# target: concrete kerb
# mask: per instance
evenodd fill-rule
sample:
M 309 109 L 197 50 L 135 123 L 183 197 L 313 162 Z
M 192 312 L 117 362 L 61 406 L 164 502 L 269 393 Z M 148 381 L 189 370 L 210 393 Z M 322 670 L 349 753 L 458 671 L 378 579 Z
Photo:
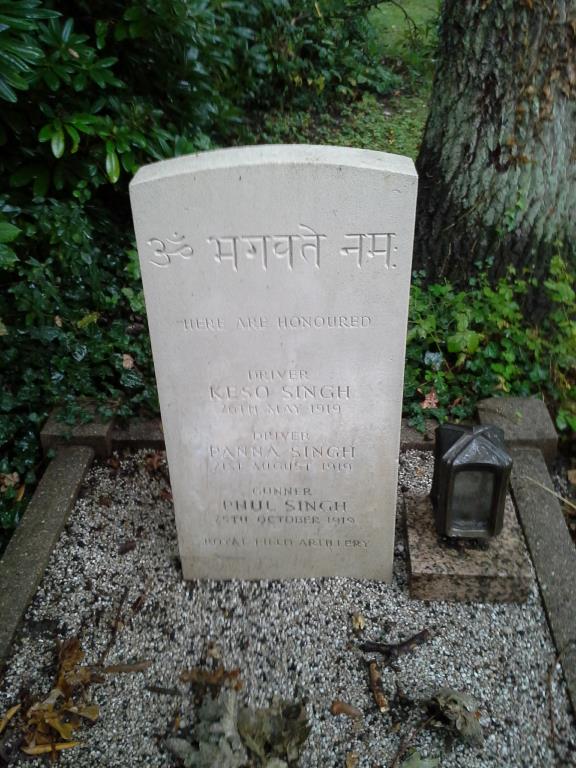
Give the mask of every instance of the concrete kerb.
M 524 448 L 512 448 L 511 452 L 514 460 L 511 482 L 512 490 L 519 518 L 535 569 L 550 628 L 564 673 L 572 706 L 576 713 L 576 599 L 574 590 L 576 583 L 576 548 L 571 538 L 558 501 L 553 494 L 553 487 L 543 454 L 539 450 Z
M 0 562 L 0 615 L 2 619 L 0 626 L 0 665 L 6 657 L 24 614 L 41 581 L 52 551 L 62 531 L 75 502 L 86 472 L 93 460 L 94 450 L 87 446 L 68 446 L 57 449 L 56 455 L 47 468 L 28 506 L 21 523 L 10 541 Z

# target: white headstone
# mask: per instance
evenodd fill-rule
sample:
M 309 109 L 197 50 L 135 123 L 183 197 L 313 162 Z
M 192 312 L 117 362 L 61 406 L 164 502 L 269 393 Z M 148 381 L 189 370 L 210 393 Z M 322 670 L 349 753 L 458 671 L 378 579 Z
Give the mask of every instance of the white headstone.
M 175 509 L 184 578 L 266 578 L 342 576 L 391 579 L 403 376 L 417 177 L 410 158 L 357 149 L 294 145 L 227 149 L 174 159 L 141 168 L 130 188 Z

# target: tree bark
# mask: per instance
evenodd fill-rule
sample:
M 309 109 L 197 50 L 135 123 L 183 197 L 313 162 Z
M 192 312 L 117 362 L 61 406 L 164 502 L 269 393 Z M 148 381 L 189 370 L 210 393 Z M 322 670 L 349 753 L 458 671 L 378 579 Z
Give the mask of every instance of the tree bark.
M 492 276 L 501 276 L 511 264 L 539 280 L 547 273 L 550 256 L 558 251 L 572 259 L 576 238 L 576 0 L 445 0 L 441 17 L 439 51 L 430 112 L 417 165 L 420 177 L 414 267 L 424 271 L 429 282 L 446 277 L 462 286 L 478 269 L 487 269 Z

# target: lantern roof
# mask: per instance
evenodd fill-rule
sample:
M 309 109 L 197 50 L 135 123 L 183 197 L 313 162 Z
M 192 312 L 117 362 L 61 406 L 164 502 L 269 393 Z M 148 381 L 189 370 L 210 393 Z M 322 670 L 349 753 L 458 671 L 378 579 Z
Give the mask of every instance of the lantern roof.
M 496 427 L 476 427 L 471 431 L 461 435 L 446 452 L 442 458 L 442 463 L 453 468 L 457 468 L 463 465 L 470 465 L 490 467 L 497 467 L 501 469 L 509 469 L 512 465 L 512 460 L 504 446 L 504 436 L 502 430 Z

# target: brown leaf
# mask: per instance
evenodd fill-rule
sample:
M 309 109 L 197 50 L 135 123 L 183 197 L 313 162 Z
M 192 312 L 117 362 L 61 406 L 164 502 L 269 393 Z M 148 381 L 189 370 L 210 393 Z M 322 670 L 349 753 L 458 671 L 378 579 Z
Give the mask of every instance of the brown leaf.
M 437 393 L 433 387 L 425 396 L 424 400 L 421 403 L 421 409 L 427 409 L 436 408 L 438 405 L 438 400 Z
M 330 709 L 331 714 L 336 716 L 342 714 L 354 719 L 360 719 L 363 715 L 362 711 L 356 707 L 336 698 L 332 703 Z
M 352 615 L 352 625 L 354 632 L 358 633 L 362 632 L 365 628 L 366 624 L 365 619 L 361 613 L 355 612 Z
M 345 763 L 345 768 L 356 768 L 359 764 L 359 755 L 354 752 L 350 752 L 346 754 Z
M 98 705 L 82 705 L 82 706 L 71 708 L 70 712 L 71 711 L 75 711 L 80 716 L 86 719 L 88 719 L 94 722 L 98 719 L 100 712 Z
M 59 678 L 66 675 L 77 667 L 84 658 L 84 653 L 81 648 L 80 642 L 78 638 L 74 637 L 64 641 L 60 647 L 58 660 Z M 56 687 L 59 687 L 58 682 Z
M 160 492 L 160 497 L 164 500 L 171 502 L 173 502 L 173 497 L 172 493 L 170 489 L 163 488 Z
M 136 540 L 126 540 L 119 545 L 118 550 L 118 554 L 123 555 L 128 553 L 132 551 L 136 548 Z
M 165 460 L 165 451 L 158 451 L 154 453 L 146 456 L 145 463 L 148 471 L 152 472 L 156 471 L 164 464 Z
M 20 475 L 16 472 L 4 474 L 0 473 L 0 492 L 4 492 L 10 488 L 15 486 L 19 484 L 20 480 Z
M 98 501 L 99 505 L 106 507 L 110 507 L 112 504 L 112 500 L 110 496 L 108 495 L 100 495 Z
M 0 735 L 4 731 L 10 721 L 18 711 L 22 704 L 17 704 L 9 709 L 2 719 L 0 721 Z
M 130 370 L 134 368 L 134 361 L 133 357 L 129 354 L 123 354 L 122 357 L 122 365 L 124 369 Z
M 109 467 L 115 471 L 119 469 L 120 465 L 120 461 L 116 456 L 112 456 L 108 458 L 106 462 Z
M 223 666 L 219 666 L 213 671 L 208 670 L 197 667 L 182 672 L 180 676 L 181 682 L 189 682 L 196 686 L 219 689 L 223 684 L 230 685 L 236 690 L 240 690 L 242 684 L 239 678 L 240 672 L 238 668 L 229 671 L 225 670 Z
M 64 742 L 52 744 L 47 744 L 32 746 L 22 746 L 21 749 L 24 753 L 32 756 L 51 753 L 54 751 L 58 752 L 67 749 L 83 746 L 83 743 L 78 741 L 72 741 L 68 742 Z
M 567 475 L 568 480 L 571 485 L 576 485 L 576 469 L 570 469 L 572 470 L 568 470 Z
M 79 724 L 72 721 L 62 721 L 59 715 L 57 712 L 49 716 L 45 717 L 45 722 L 54 730 L 59 734 L 61 738 L 67 741 L 71 740 L 74 732 L 78 728 Z
M 133 613 L 138 613 L 142 608 L 145 602 L 146 596 L 146 592 L 141 593 L 132 604 L 131 608 Z
M 221 651 L 219 647 L 211 641 L 208 645 L 206 654 L 207 658 L 211 658 L 217 660 L 221 660 Z

